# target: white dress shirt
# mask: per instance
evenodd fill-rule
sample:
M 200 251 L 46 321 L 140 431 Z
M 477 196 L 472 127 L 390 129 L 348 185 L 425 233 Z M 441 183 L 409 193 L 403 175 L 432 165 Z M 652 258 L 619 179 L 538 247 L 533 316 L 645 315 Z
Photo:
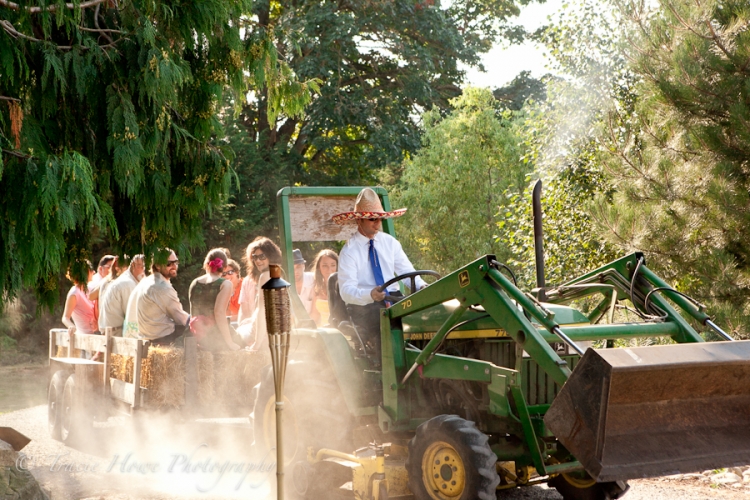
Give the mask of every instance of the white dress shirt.
M 102 285 L 100 289 L 98 326 L 102 333 L 106 327 L 119 328 L 123 328 L 129 298 L 133 290 L 138 283 L 129 268 L 125 272 L 106 286 Z
M 315 280 L 314 273 L 310 272 L 303 272 L 302 288 L 299 294 L 299 296 L 306 310 L 310 313 L 313 299 L 314 282 Z
M 357 231 L 346 243 L 339 255 L 338 274 L 340 293 L 345 303 L 359 305 L 367 305 L 374 302 L 370 294 L 372 289 L 377 286 L 369 260 L 369 239 Z M 415 269 L 404 252 L 400 243 L 394 238 L 385 232 L 378 232 L 374 238 L 374 246 L 379 259 L 384 281 L 387 281 L 395 276 L 415 271 Z M 416 283 L 418 290 L 426 284 L 421 278 L 417 276 Z M 388 291 L 399 291 L 398 283 L 395 283 L 388 287 Z M 406 280 L 406 284 L 410 286 L 410 280 Z

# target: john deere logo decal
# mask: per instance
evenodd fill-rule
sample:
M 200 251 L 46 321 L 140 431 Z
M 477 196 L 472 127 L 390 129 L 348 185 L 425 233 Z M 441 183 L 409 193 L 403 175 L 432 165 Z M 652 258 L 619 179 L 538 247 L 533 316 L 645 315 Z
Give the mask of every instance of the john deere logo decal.
M 458 275 L 460 287 L 465 287 L 469 285 L 470 284 L 470 280 L 468 271 L 463 271 Z

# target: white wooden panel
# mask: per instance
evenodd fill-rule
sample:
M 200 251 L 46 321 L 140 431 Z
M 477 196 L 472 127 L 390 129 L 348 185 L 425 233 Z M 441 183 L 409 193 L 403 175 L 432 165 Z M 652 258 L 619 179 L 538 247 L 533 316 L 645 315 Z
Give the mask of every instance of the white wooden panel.
M 335 224 L 331 219 L 333 215 L 353 210 L 356 196 L 338 196 L 334 197 L 328 196 L 289 196 L 289 203 L 290 218 L 293 242 L 316 241 L 341 241 L 348 240 L 356 230 L 356 223 L 340 225 Z
M 104 351 L 106 346 L 106 339 L 103 335 L 75 333 L 75 339 L 74 348 L 90 352 Z

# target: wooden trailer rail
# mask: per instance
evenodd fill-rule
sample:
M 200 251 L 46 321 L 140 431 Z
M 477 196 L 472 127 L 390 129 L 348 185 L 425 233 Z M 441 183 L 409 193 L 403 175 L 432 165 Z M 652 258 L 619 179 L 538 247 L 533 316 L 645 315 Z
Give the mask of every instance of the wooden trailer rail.
M 78 333 L 71 334 L 65 329 L 52 329 L 49 334 L 50 338 L 49 356 L 52 373 L 65 365 L 90 364 L 98 364 L 103 365 L 100 386 L 102 396 L 112 398 L 129 406 L 131 412 L 144 405 L 146 399 L 147 389 L 140 386 L 141 380 L 141 362 L 148 354 L 149 342 L 141 339 L 125 338 L 112 336 L 110 330 L 104 335 L 94 335 Z M 113 354 L 125 356 L 134 358 L 133 383 L 126 382 L 110 376 L 111 358 Z M 86 360 L 73 357 L 74 349 L 89 353 L 93 356 L 98 352 L 103 353 L 103 361 Z M 67 348 L 67 355 L 63 357 L 57 357 L 58 347 Z M 140 388 L 136 398 L 136 387 Z

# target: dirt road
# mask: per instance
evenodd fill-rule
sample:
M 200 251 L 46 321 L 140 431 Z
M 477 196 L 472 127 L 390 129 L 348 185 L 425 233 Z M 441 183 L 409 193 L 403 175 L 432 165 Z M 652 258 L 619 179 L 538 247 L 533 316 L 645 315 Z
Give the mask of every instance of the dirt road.
M 180 499 L 251 498 L 261 500 L 268 497 L 271 482 L 276 480 L 272 457 L 257 456 L 252 451 L 252 432 L 247 421 L 238 419 L 177 426 L 153 419 L 137 422 L 124 418 L 111 418 L 107 424 L 97 423 L 90 437 L 75 448 L 69 448 L 48 437 L 45 405 L 0 415 L 0 426 L 11 426 L 33 439 L 24 450 L 18 466 L 28 469 L 51 495 L 51 500 L 106 499 L 124 500 L 147 499 Z M 631 490 L 625 498 L 629 500 L 669 500 L 750 499 L 750 488 L 740 483 L 735 487 L 713 487 L 695 478 L 677 480 L 673 479 L 641 480 L 631 482 Z M 536 500 L 560 500 L 558 493 L 541 485 L 501 493 L 501 500 L 531 499 Z

